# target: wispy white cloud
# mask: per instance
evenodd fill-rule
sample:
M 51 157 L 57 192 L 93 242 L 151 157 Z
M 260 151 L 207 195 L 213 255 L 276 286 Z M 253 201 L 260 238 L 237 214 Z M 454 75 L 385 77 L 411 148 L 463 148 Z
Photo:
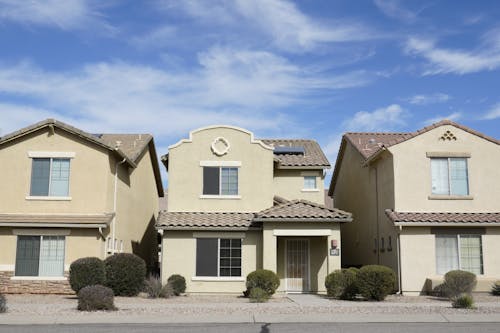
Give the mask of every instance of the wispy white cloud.
M 433 94 L 420 94 L 412 96 L 406 99 L 407 102 L 411 104 L 418 105 L 426 105 L 430 104 L 443 103 L 449 101 L 451 98 L 451 96 L 447 94 L 441 93 L 435 93 Z
M 415 21 L 417 17 L 417 13 L 406 9 L 401 5 L 400 1 L 396 0 L 374 0 L 374 3 L 380 11 L 381 11 L 387 16 L 407 23 L 411 23 Z
M 64 30 L 89 30 L 97 27 L 101 30 L 105 30 L 108 33 L 115 32 L 115 28 L 105 22 L 102 15 L 89 0 L 66 0 L 62 1 L 56 0 L 31 0 L 27 1 L 7 0 L 0 0 L 0 21 L 9 21 L 27 25 L 38 25 L 54 27 Z
M 408 113 L 399 104 L 392 104 L 386 107 L 379 108 L 371 112 L 363 111 L 355 113 L 353 117 L 343 122 L 343 126 L 346 131 L 385 131 L 393 129 L 406 124 L 405 118 L 407 117 Z
M 490 110 L 481 118 L 487 120 L 491 120 L 500 118 L 500 103 L 497 103 L 497 104 L 490 108 Z
M 207 2 L 203 0 L 192 0 L 179 2 L 165 0 L 160 3 L 162 8 L 168 10 L 180 10 L 205 24 L 230 27 L 225 30 L 226 34 L 234 30 L 241 31 L 250 27 L 253 35 L 257 33 L 280 49 L 291 52 L 302 52 L 311 50 L 322 44 L 327 43 L 359 41 L 376 38 L 376 34 L 373 28 L 369 28 L 358 22 L 343 20 L 333 20 L 326 22 L 322 22 L 309 16 L 301 11 L 294 3 L 286 0 L 256 0 L 252 1 L 240 0 L 220 0 Z
M 456 121 L 462 118 L 462 116 L 463 116 L 461 112 L 453 112 L 453 113 L 446 115 L 437 115 L 434 117 L 427 119 L 423 121 L 423 125 L 426 126 L 431 124 L 436 123 L 444 119 L 453 120 L 451 121 Z
M 279 133 L 301 127 L 293 118 L 282 113 L 283 108 L 296 107 L 307 100 L 308 96 L 313 95 L 318 98 L 327 91 L 363 85 L 370 81 L 370 73 L 359 72 L 345 73 L 337 76 L 305 70 L 272 53 L 222 48 L 213 48 L 199 55 L 199 64 L 191 70 L 171 71 L 154 67 L 120 62 L 90 64 L 76 70 L 65 72 L 56 72 L 44 70 L 29 63 L 23 63 L 16 66 L 0 67 L 0 90 L 5 104 L 0 106 L 0 124 L 8 124 L 4 131 L 12 130 L 50 115 L 71 122 L 80 127 L 103 131 L 149 131 L 161 138 L 178 137 L 193 128 L 214 123 L 230 123 L 266 133 Z M 19 117 L 13 118 L 13 109 Z
M 459 74 L 465 74 L 483 71 L 490 71 L 500 68 L 500 29 L 494 29 L 483 35 L 481 44 L 476 48 L 472 50 L 441 48 L 436 45 L 436 41 L 429 39 L 414 37 L 409 38 L 406 43 L 405 49 L 410 54 L 422 56 L 427 62 L 423 75 L 430 75 L 450 73 Z

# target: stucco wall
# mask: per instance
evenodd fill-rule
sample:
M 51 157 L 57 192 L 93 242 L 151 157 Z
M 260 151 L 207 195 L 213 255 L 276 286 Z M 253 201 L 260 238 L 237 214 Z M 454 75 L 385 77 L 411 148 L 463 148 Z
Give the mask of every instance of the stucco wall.
M 498 212 L 500 208 L 499 200 L 500 196 L 500 180 L 498 167 L 500 163 L 500 146 L 455 127 L 447 125 L 431 130 L 412 139 L 389 148 L 394 157 L 395 191 L 395 211 L 427 212 Z M 429 152 L 434 153 L 467 153 L 471 155 L 467 160 L 469 185 L 471 200 L 430 200 L 431 190 L 431 167 L 430 158 L 425 155 Z M 456 136 L 457 140 L 439 140 L 445 131 L 449 131 Z
M 262 267 L 262 236 L 260 231 L 247 231 L 243 239 L 242 246 L 242 277 L 233 281 L 224 278 L 216 279 L 196 279 L 196 238 L 193 237 L 193 231 L 173 231 L 165 230 L 162 243 L 163 254 L 162 263 L 162 280 L 165 284 L 170 275 L 175 274 L 179 274 L 185 277 L 187 286 L 187 292 L 192 293 L 241 293 L 246 289 L 245 284 L 246 276 L 251 272 Z M 231 232 L 222 232 L 217 234 L 222 239 Z M 211 233 L 215 238 L 217 235 Z
M 211 212 L 215 211 L 238 212 L 256 212 L 272 206 L 273 200 L 273 151 L 264 147 L 260 143 L 251 143 L 251 134 L 243 130 L 224 127 L 215 127 L 192 132 L 192 141 L 173 146 L 169 150 L 169 192 L 168 201 L 169 211 L 175 212 L 190 211 L 196 211 Z M 217 198 L 200 198 L 203 190 L 203 169 L 199 161 L 234 161 L 241 162 L 239 169 L 238 189 L 240 198 L 225 199 Z M 218 137 L 224 137 L 229 143 L 230 147 L 226 155 L 218 156 L 211 151 L 211 143 Z
M 304 199 L 324 205 L 324 179 L 322 170 L 313 170 L 309 171 L 301 170 L 292 170 L 276 169 L 274 172 L 274 179 L 273 184 L 274 194 L 290 200 L 295 199 Z M 304 176 L 316 176 L 316 181 L 317 189 L 312 191 L 304 189 Z

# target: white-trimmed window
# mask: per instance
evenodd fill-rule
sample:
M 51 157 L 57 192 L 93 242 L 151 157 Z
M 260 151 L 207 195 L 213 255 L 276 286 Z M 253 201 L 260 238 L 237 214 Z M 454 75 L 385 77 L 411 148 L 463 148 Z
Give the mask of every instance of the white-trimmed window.
M 64 272 L 65 242 L 65 236 L 37 236 L 19 235 L 17 238 L 17 248 L 16 257 L 15 276 L 31 276 L 54 277 L 62 277 Z
M 469 195 L 468 173 L 467 158 L 457 158 L 453 157 L 445 158 L 439 158 L 431 158 L 432 186 L 432 194 L 439 195 L 465 196 Z
M 482 238 L 480 234 L 437 234 L 435 238 L 436 240 L 436 270 L 437 274 L 443 275 L 452 270 L 463 270 L 471 272 L 475 274 L 483 274 Z
M 315 176 L 307 175 L 305 176 L 304 177 L 304 181 L 303 188 L 307 190 L 316 190 L 317 188 L 317 177 Z
M 197 238 L 196 261 L 196 276 L 201 277 L 241 277 L 242 272 L 241 268 L 242 244 L 242 239 L 210 238 Z
M 203 195 L 238 195 L 238 167 L 223 167 L 203 166 Z
M 70 158 L 32 158 L 32 164 L 31 183 L 30 192 L 30 196 L 42 196 L 67 197 L 69 193 Z

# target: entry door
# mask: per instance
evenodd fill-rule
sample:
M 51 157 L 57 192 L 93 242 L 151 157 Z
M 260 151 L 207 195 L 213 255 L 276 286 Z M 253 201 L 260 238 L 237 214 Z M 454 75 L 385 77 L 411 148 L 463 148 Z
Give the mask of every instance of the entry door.
M 309 241 L 306 239 L 286 239 L 286 290 L 289 292 L 304 292 L 309 291 Z

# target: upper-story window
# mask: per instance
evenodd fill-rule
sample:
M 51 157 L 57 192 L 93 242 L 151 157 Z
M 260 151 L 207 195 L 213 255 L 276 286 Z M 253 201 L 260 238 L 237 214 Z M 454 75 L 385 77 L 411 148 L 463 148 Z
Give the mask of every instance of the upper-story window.
M 467 160 L 466 158 L 459 158 L 452 157 L 448 158 L 431 158 L 432 182 L 432 194 L 440 195 L 461 196 L 465 196 L 469 195 L 468 173 Z
M 30 194 L 32 196 L 43 196 L 66 197 L 69 195 L 69 185 L 70 163 L 70 158 L 32 158 L 32 168 Z
M 304 183 L 303 188 L 306 189 L 313 190 L 317 189 L 316 178 L 316 176 L 304 176 Z
M 238 195 L 238 168 L 234 167 L 209 167 L 205 166 L 203 169 L 203 195 Z

